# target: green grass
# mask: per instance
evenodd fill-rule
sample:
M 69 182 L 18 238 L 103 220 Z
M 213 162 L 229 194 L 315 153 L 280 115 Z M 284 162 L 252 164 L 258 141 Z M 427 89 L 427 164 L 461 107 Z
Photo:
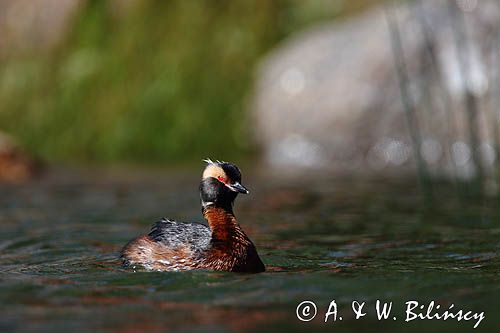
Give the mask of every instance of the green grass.
M 319 21 L 357 10 L 369 1 L 303 1 L 293 0 L 267 1 L 180 1 L 138 1 L 138 5 L 125 13 L 117 14 L 107 1 L 88 1 L 72 23 L 71 29 L 62 45 L 47 53 L 35 51 L 15 54 L 0 60 L 0 129 L 12 134 L 31 152 L 51 162 L 117 162 L 162 163 L 211 156 L 237 158 L 255 151 L 245 102 L 250 94 L 256 64 L 266 52 L 291 33 Z

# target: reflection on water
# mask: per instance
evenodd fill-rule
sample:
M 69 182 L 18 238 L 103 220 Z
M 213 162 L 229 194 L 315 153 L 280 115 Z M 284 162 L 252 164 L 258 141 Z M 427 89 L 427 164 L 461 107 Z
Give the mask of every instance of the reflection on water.
M 112 180 L 74 176 L 18 186 L 1 186 L 0 194 L 0 331 L 86 332 L 90 330 L 105 331 L 277 331 L 335 330 L 340 331 L 370 330 L 419 331 L 423 328 L 442 331 L 472 330 L 472 322 L 440 321 L 403 322 L 404 301 L 408 300 L 435 301 L 446 306 L 450 304 L 486 313 L 486 320 L 479 325 L 480 330 L 490 330 L 500 324 L 498 315 L 500 288 L 499 240 L 500 230 L 498 211 L 492 203 L 459 198 L 442 184 L 437 207 L 422 209 L 418 191 L 412 183 L 389 183 L 381 181 L 324 180 L 299 184 L 274 183 L 267 179 L 247 179 L 253 193 L 236 201 L 236 212 L 244 228 L 257 245 L 268 271 L 262 274 L 246 275 L 216 272 L 187 272 L 181 273 L 133 272 L 121 268 L 117 259 L 120 248 L 131 238 L 146 231 L 155 220 L 162 216 L 191 221 L 201 219 L 196 182 L 191 176 L 169 174 L 168 178 L 116 176 Z M 357 322 L 346 310 L 342 322 L 324 324 L 324 313 L 333 298 L 344 309 L 348 309 L 352 300 L 374 302 L 378 299 L 393 301 L 400 321 L 377 323 L 374 313 Z M 295 306 L 305 299 L 316 301 L 320 316 L 308 323 L 299 322 L 295 316 Z

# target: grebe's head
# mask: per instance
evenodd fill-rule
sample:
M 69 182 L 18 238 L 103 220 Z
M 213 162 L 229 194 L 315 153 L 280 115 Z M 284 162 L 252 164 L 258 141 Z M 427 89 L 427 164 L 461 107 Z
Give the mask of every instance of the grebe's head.
M 204 207 L 211 205 L 214 205 L 224 207 L 231 207 L 234 200 L 238 193 L 248 194 L 249 192 L 241 183 L 241 173 L 237 166 L 231 163 L 218 161 L 214 162 L 209 159 L 205 160 L 207 165 L 203 172 L 202 179 L 200 186 L 200 194 L 203 206 Z

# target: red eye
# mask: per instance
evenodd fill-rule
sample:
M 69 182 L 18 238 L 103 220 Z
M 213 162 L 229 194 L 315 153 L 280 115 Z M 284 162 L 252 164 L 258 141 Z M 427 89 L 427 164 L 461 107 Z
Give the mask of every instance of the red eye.
M 224 177 L 220 176 L 217 177 L 217 178 L 220 182 L 225 183 L 226 183 L 226 179 Z

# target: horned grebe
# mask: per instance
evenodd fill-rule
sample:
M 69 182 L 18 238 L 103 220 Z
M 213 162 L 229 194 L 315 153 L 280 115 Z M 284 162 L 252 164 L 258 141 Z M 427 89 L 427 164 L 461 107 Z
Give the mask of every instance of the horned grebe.
M 121 257 L 125 266 L 142 266 L 147 269 L 161 271 L 175 271 L 200 269 L 255 273 L 265 271 L 265 267 L 259 257 L 254 245 L 239 225 L 233 212 L 233 204 L 238 193 L 248 194 L 249 192 L 241 183 L 241 174 L 238 168 L 234 164 L 206 159 L 207 165 L 204 170 L 199 188 L 203 215 L 209 226 L 197 223 L 183 223 L 163 218 L 158 222 L 154 224 L 149 234 L 137 237 L 126 244 L 121 253 Z

